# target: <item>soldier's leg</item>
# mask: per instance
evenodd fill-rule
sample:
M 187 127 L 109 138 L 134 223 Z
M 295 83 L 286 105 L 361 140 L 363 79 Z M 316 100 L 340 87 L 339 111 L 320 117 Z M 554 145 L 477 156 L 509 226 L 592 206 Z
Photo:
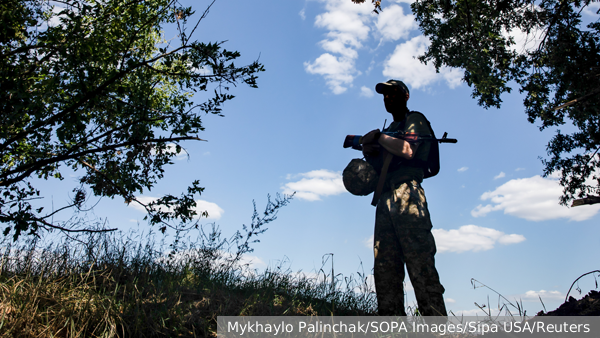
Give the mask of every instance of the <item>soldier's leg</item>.
M 439 280 L 439 276 L 435 267 L 434 256 L 436 252 L 435 242 L 431 230 L 432 226 L 425 196 L 424 189 L 415 181 L 402 184 L 396 189 L 392 200 L 396 212 L 391 213 L 397 235 L 403 250 L 404 258 L 411 281 L 414 288 L 419 310 L 423 315 L 436 316 L 447 316 L 443 297 L 444 289 Z
M 407 269 L 414 289 L 420 313 L 425 316 L 447 316 L 447 313 L 443 297 L 444 289 L 440 282 L 438 273 L 435 267 L 435 261 L 434 257 L 436 250 L 434 239 L 431 231 L 423 229 L 406 229 L 402 231 L 406 234 L 400 239 L 404 251 Z
M 374 273 L 375 285 L 378 303 L 378 311 L 380 316 L 406 316 L 404 305 L 404 294 L 403 283 L 405 276 L 403 254 L 398 241 L 387 207 L 385 203 L 380 202 L 377 207 L 374 237 Z

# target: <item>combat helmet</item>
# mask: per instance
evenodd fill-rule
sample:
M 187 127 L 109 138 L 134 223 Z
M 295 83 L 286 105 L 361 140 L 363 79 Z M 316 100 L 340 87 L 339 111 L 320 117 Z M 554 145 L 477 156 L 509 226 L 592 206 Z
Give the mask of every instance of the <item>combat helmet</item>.
M 352 194 L 359 196 L 365 196 L 375 191 L 379 177 L 375 169 L 367 162 L 365 160 L 356 158 L 351 161 L 344 170 L 342 175 L 344 187 Z

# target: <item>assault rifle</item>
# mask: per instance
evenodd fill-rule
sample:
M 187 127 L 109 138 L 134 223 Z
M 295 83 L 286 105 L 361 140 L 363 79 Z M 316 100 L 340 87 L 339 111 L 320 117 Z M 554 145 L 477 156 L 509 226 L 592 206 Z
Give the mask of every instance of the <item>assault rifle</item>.
M 436 142 L 430 151 L 424 172 L 424 178 L 435 176 L 439 171 L 439 151 L 437 143 L 457 143 L 457 139 L 453 139 L 447 138 L 447 133 L 446 131 L 441 139 L 435 138 L 432 131 L 432 136 L 419 136 L 413 133 L 406 133 L 399 131 L 397 132 L 382 132 L 382 134 L 402 139 L 412 143 L 421 141 Z M 392 154 L 382 149 L 384 161 L 380 174 L 378 183 L 371 204 L 376 206 L 382 191 L 388 169 L 393 156 Z M 362 150 L 362 140 L 363 136 L 359 135 L 347 135 L 344 141 L 343 147 L 348 148 L 350 147 L 357 150 Z
M 446 131 L 441 139 L 437 139 L 431 136 L 418 136 L 414 134 L 409 133 L 397 132 L 381 132 L 384 134 L 397 138 L 403 139 L 409 142 L 430 141 L 436 141 L 440 143 L 457 143 L 457 139 L 446 138 L 448 133 Z M 344 141 L 343 147 L 348 148 L 350 147 L 357 150 L 362 150 L 362 135 L 347 135 Z

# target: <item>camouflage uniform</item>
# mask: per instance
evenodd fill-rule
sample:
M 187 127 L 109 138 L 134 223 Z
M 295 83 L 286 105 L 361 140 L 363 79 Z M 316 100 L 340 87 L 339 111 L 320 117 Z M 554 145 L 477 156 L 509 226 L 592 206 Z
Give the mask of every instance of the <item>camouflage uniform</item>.
M 403 175 L 403 170 L 399 170 L 400 174 L 396 172 L 391 173 L 386 183 L 388 190 L 382 193 L 377 205 L 374 238 L 374 276 L 380 315 L 393 315 L 406 316 L 404 305 L 404 292 L 403 283 L 405 276 L 405 263 L 414 289 L 420 314 L 427 316 L 447 316 L 446 310 L 443 298 L 444 289 L 440 282 L 435 265 L 434 257 L 436 250 L 434 238 L 431 232 L 432 226 L 425 196 L 424 191 L 420 184 L 422 178 Z M 428 151 L 422 144 L 419 150 Z

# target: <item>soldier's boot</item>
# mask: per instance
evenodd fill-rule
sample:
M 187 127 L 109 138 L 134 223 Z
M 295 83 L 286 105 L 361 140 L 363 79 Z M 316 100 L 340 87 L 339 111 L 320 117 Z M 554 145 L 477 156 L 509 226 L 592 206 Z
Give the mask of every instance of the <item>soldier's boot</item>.
M 433 289 L 444 288 L 440 285 L 436 288 L 431 288 L 430 286 L 426 292 L 415 292 L 417 300 L 419 311 L 423 316 L 442 316 L 447 317 L 447 312 L 444 301 L 443 297 L 443 293 Z

